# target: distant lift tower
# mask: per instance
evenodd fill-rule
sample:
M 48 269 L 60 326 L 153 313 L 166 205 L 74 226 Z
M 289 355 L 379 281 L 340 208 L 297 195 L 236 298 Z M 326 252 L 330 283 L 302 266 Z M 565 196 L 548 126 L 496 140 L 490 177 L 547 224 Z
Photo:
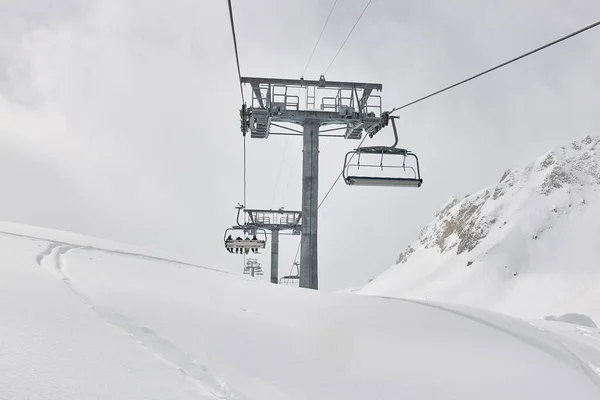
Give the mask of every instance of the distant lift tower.
M 300 276 L 300 287 L 318 289 L 318 249 L 317 244 L 318 210 L 318 170 L 319 136 L 336 137 L 359 140 L 364 133 L 373 135 L 388 122 L 382 118 L 381 96 L 373 95 L 373 91 L 381 91 L 382 84 L 347 82 L 327 82 L 322 75 L 318 81 L 301 79 L 297 80 L 248 77 L 241 77 L 242 83 L 251 85 L 252 91 L 252 102 L 249 106 L 243 105 L 240 112 L 241 120 L 241 129 L 244 137 L 249 130 L 251 138 L 265 139 L 272 135 L 295 135 L 303 137 L 302 204 L 303 223 L 302 228 L 300 265 L 302 269 Z M 302 131 L 281 125 L 279 123 L 295 124 L 303 127 Z M 319 131 L 322 125 L 337 125 L 340 127 Z M 272 126 L 288 131 L 285 133 L 272 132 Z M 334 131 L 340 131 L 340 134 L 328 134 Z
M 282 208 L 276 210 L 245 209 L 243 210 L 247 215 L 247 221 L 244 225 L 245 228 L 251 230 L 267 230 L 271 232 L 271 272 L 270 281 L 275 284 L 279 283 L 278 276 L 279 262 L 279 236 L 280 232 L 284 234 L 298 235 L 301 233 L 302 225 L 301 219 L 303 214 L 299 211 L 289 211 Z
M 264 275 L 264 273 L 260 264 L 256 259 L 248 259 L 247 258 L 246 263 L 244 270 L 244 274 L 250 275 L 253 277 L 257 276 Z
M 247 209 L 240 205 L 237 208 L 237 215 L 236 219 L 237 225 L 225 230 L 224 238 L 225 248 L 232 254 L 247 254 L 250 249 L 256 250 L 266 248 L 267 236 L 267 231 L 271 232 L 272 239 L 271 248 L 271 283 L 278 284 L 279 236 L 280 233 L 285 234 L 300 235 L 302 227 L 302 213 L 299 211 L 294 211 L 286 210 L 282 207 L 276 210 Z M 234 231 L 242 231 L 244 235 L 248 234 L 260 236 L 255 239 L 249 240 L 236 240 L 231 236 Z M 240 220 L 242 211 L 244 212 L 244 223 Z

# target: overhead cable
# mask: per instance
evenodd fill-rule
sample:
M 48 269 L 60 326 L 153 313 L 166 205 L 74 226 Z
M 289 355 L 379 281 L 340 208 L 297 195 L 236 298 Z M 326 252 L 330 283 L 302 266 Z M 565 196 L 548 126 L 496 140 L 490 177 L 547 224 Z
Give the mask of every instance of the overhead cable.
M 432 97 L 477 78 L 488 73 L 503 67 L 528 56 L 566 40 L 593 28 L 600 25 L 600 21 L 598 21 L 572 33 L 547 44 L 537 48 L 528 52 L 503 63 L 461 81 L 425 96 L 395 108 L 390 111 L 390 114 L 397 111 L 415 104 Z
M 329 70 L 345 45 L 348 40 L 359 22 L 369 6 L 373 0 L 369 0 L 350 31 L 343 42 L 323 74 L 324 75 L 326 75 Z
M 231 0 L 228 0 L 228 4 L 231 27 L 235 53 L 240 91 L 243 105 L 245 102 L 241 77 L 241 73 L 236 35 Z M 247 174 L 246 163 L 246 137 L 244 134 L 243 143 L 243 203 L 245 208 L 247 205 L 247 187 L 246 178 Z M 246 215 L 244 212 L 244 219 L 246 223 Z
M 302 73 L 301 77 L 305 77 L 304 76 L 313 57 L 317 47 L 321 39 L 327 25 L 338 0 L 335 0 L 330 10 L 326 20 L 323 26 L 319 36 L 312 50 L 311 54 L 305 67 Z
M 229 13 L 230 17 L 231 27 L 233 40 L 236 59 L 237 69 L 239 81 L 241 97 L 243 105 L 245 103 L 241 78 L 241 72 L 239 58 L 238 48 L 233 16 L 232 5 L 231 0 L 228 0 Z

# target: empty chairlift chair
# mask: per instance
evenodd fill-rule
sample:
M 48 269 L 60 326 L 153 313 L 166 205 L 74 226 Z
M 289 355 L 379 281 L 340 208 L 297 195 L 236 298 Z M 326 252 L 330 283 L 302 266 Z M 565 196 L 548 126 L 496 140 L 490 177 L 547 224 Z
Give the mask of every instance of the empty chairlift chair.
M 299 286 L 300 276 L 299 264 L 298 262 L 294 262 L 291 270 L 289 275 L 284 276 L 280 278 L 279 283 L 280 285 Z M 295 266 L 296 272 L 296 273 L 293 272 L 294 268 Z
M 349 185 L 362 186 L 377 186 L 418 188 L 423 184 L 420 174 L 419 161 L 417 156 L 413 153 L 405 149 L 397 148 L 398 138 L 396 127 L 394 119 L 398 117 L 390 116 L 392 123 L 395 139 L 393 146 L 382 146 L 360 147 L 347 153 L 345 159 L 344 168 L 342 172 L 345 183 Z M 361 174 L 360 167 L 364 168 L 379 168 L 381 173 L 376 175 L 372 174 Z M 379 164 L 368 163 L 361 163 L 361 156 L 367 156 L 366 158 L 371 160 L 375 157 L 379 158 Z M 352 163 L 352 158 L 357 158 L 356 163 Z
M 279 283 L 281 285 L 295 286 L 299 286 L 300 276 L 298 275 L 288 275 L 281 277 Z

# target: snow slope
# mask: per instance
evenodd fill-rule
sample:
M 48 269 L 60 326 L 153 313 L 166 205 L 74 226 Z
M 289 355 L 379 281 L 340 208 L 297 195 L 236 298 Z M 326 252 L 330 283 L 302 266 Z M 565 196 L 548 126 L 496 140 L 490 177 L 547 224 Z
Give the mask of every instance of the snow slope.
M 357 292 L 364 294 L 426 299 L 478 306 L 525 318 L 543 318 L 552 314 L 578 313 L 592 317 L 596 322 L 600 322 L 600 170 L 600 137 L 588 137 L 549 152 L 524 166 L 506 171 L 498 183 L 461 199 L 454 198 L 447 202 L 423 230 L 418 240 L 399 256 L 398 263 Z
M 11 225 L 2 225 L 0 236 L 0 399 L 268 399 L 475 399 L 597 399 L 600 395 L 600 331 L 554 321 L 527 322 L 486 311 L 434 303 L 334 293 L 325 293 L 272 285 L 244 276 L 158 258 L 127 246 L 111 244 L 105 250 L 96 239 Z

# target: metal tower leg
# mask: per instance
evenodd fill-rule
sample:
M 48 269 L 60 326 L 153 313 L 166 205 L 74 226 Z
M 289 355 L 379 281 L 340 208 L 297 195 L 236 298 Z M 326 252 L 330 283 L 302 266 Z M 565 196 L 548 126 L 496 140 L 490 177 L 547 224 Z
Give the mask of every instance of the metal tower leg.
M 300 275 L 300 287 L 314 289 L 318 289 L 317 225 L 318 217 L 318 175 L 319 143 L 319 125 L 318 121 L 307 121 L 303 126 L 303 166 L 302 189 L 302 225 L 301 248 L 300 266 L 301 270 Z
M 272 237 L 271 246 L 271 283 L 278 284 L 278 264 L 279 242 L 279 230 L 274 228 L 271 232 L 271 239 Z

